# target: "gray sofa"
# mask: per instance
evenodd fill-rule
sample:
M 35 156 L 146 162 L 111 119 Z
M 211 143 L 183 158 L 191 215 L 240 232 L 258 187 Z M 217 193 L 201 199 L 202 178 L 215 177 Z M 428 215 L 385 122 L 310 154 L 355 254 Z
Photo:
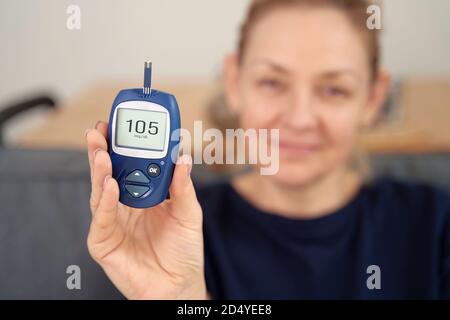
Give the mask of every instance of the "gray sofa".
M 0 299 L 123 299 L 121 295 L 109 281 L 100 268 L 90 259 L 86 246 L 86 238 L 90 220 L 90 214 L 88 201 L 90 192 L 89 171 L 86 154 L 82 152 L 62 150 L 42 150 L 0 149 Z M 437 154 L 433 155 L 403 156 L 378 156 L 371 159 L 375 174 L 392 176 L 402 179 L 428 182 L 450 190 L 450 154 Z M 70 265 L 78 265 L 81 271 L 81 290 L 68 290 L 66 283 L 67 279 L 70 275 L 65 272 Z M 201 183 L 217 179 L 227 179 L 209 172 L 205 168 L 194 166 L 193 175 L 195 180 Z

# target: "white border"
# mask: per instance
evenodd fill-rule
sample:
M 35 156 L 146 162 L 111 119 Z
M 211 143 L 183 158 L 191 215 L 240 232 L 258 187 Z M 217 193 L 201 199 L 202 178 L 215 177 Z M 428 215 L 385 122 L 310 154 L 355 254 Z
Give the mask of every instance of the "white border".
M 152 102 L 146 101 L 132 100 L 134 101 L 126 101 L 119 104 L 115 109 L 113 117 L 112 130 L 112 150 L 116 153 L 121 155 L 139 158 L 145 158 L 156 159 L 165 157 L 167 153 L 171 131 L 170 130 L 170 115 L 167 109 L 158 104 Z M 116 126 L 117 122 L 116 119 L 119 108 L 126 109 L 152 111 L 164 112 L 167 115 L 166 120 L 166 140 L 164 145 L 164 149 L 161 151 L 152 150 L 136 149 L 129 148 L 116 146 Z

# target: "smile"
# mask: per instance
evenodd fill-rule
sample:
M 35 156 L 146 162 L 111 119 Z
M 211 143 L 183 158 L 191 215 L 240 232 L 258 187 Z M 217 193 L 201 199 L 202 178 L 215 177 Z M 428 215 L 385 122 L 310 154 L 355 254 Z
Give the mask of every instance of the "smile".
M 283 152 L 292 153 L 302 155 L 306 155 L 314 153 L 320 150 L 320 145 L 318 144 L 306 144 L 298 143 L 286 142 L 280 141 L 279 148 L 280 146 L 280 151 Z

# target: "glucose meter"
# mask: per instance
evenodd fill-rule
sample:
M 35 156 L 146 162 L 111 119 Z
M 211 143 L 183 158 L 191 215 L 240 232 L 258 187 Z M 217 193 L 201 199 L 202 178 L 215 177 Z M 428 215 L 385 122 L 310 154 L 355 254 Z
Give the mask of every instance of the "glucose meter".
M 176 159 L 178 155 L 180 120 L 179 108 L 175 97 L 171 94 L 156 90 L 151 88 L 151 75 L 152 67 L 151 62 L 145 62 L 144 87 L 139 89 L 126 89 L 119 92 L 113 103 L 109 119 L 108 138 L 108 148 L 112 163 L 113 176 L 118 183 L 120 191 L 120 202 L 128 206 L 136 208 L 148 208 L 158 204 L 167 198 L 168 189 L 171 182 Z

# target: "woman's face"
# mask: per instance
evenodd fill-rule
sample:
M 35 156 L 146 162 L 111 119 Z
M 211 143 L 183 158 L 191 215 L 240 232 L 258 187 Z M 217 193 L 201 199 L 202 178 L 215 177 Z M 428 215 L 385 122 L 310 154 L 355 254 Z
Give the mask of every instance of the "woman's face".
M 338 10 L 325 8 L 279 8 L 263 16 L 253 27 L 247 40 L 245 53 L 240 64 L 235 57 L 225 65 L 228 99 L 233 109 L 238 115 L 241 127 L 245 129 L 252 128 L 278 128 L 280 136 L 280 163 L 278 173 L 273 177 L 281 182 L 291 184 L 300 184 L 308 182 L 344 166 L 350 158 L 360 128 L 370 122 L 382 100 L 383 92 L 374 90 L 376 85 L 372 85 L 367 50 L 361 35 L 351 23 L 346 15 Z

